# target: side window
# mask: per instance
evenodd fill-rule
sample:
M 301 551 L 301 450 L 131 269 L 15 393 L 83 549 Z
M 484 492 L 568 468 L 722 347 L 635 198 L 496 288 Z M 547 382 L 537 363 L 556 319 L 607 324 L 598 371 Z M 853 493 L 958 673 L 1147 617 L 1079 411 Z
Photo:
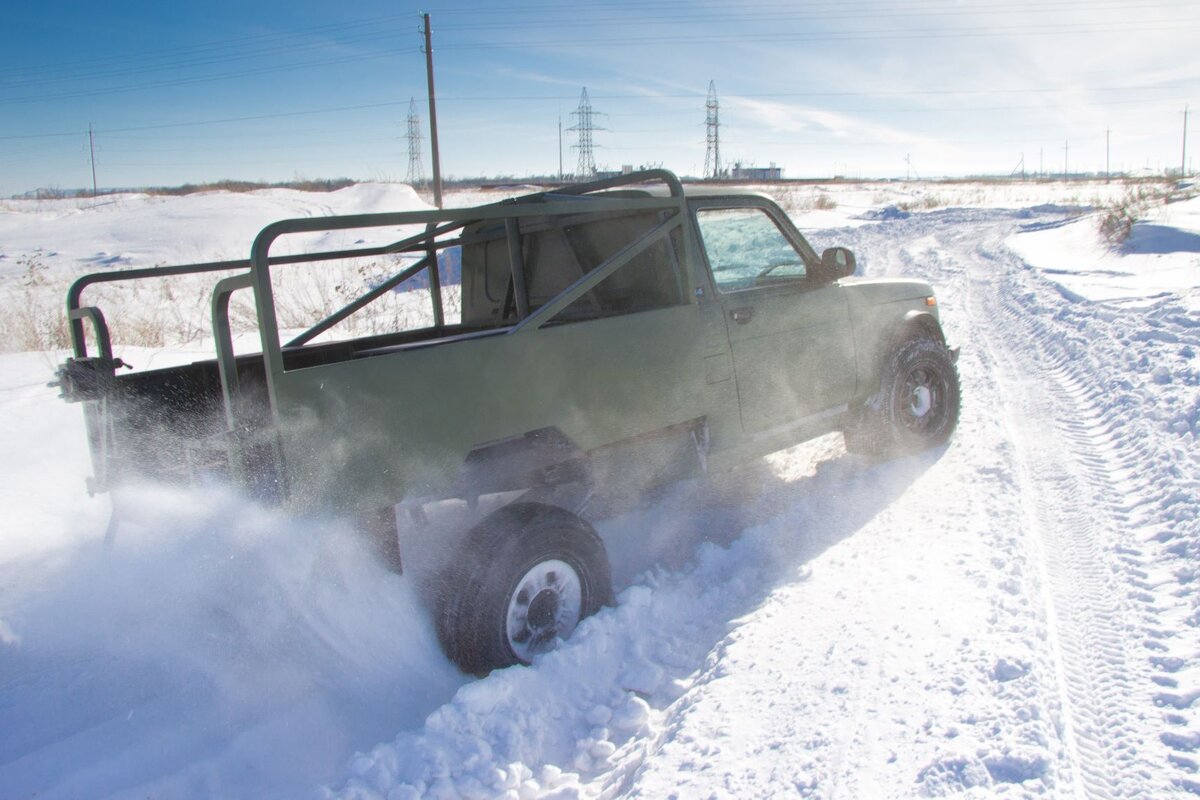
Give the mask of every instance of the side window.
M 717 288 L 723 292 L 732 292 L 772 283 L 802 280 L 808 275 L 804 259 L 765 211 L 757 208 L 700 209 L 697 213 L 697 221 Z
M 683 304 L 686 300 L 681 267 L 676 255 L 679 234 L 678 229 L 669 236 L 645 248 L 627 263 L 558 315 L 554 321 L 561 323 L 641 312 Z M 626 245 L 659 224 L 659 219 L 652 213 L 583 222 L 561 228 L 562 241 L 573 254 L 577 267 L 576 278 L 595 269 Z
M 652 212 L 602 214 L 588 213 L 566 218 L 529 216 L 521 218 L 520 249 L 529 312 L 536 311 L 630 244 L 659 225 L 663 218 Z M 671 234 L 641 249 L 633 258 L 553 318 L 554 325 L 687 304 L 689 300 L 682 266 L 677 255 L 681 246 L 679 227 Z M 462 324 L 470 327 L 487 328 L 517 322 L 508 241 L 504 225 L 490 222 L 472 225 L 463 230 L 461 256 L 462 290 Z

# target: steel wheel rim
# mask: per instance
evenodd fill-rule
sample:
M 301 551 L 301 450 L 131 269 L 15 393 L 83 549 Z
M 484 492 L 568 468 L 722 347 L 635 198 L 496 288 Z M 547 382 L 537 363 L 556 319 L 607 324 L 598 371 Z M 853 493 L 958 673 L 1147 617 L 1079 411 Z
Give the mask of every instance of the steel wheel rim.
M 947 388 L 945 380 L 936 369 L 926 364 L 921 364 L 913 367 L 906 376 L 903 388 L 897 398 L 901 418 L 906 428 L 914 433 L 923 434 L 938 430 L 944 415 L 945 399 Z
M 511 595 L 507 610 L 505 632 L 508 643 L 514 654 L 522 661 L 528 663 L 536 655 L 553 649 L 558 639 L 568 637 L 580 621 L 583 595 L 582 583 L 576 569 L 566 562 L 558 559 L 550 559 L 536 564 L 521 577 Z

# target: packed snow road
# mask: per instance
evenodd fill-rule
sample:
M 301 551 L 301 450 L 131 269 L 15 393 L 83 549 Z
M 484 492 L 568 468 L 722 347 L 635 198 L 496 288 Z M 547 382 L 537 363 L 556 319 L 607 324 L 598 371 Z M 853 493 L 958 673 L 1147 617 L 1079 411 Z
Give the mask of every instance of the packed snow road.
M 146 796 L 539 797 L 965 797 L 1162 798 L 1200 794 L 1198 593 L 1200 462 L 1200 318 L 1177 293 L 1135 302 L 1089 302 L 1016 255 L 1011 239 L 1064 224 L 1064 209 L 1031 210 L 943 210 L 811 234 L 814 243 L 851 245 L 867 275 L 925 276 L 936 286 L 947 333 L 962 348 L 963 416 L 955 439 L 942 451 L 883 464 L 850 457 L 833 436 L 781 453 L 734 473 L 683 484 L 598 526 L 612 554 L 619 604 L 584 622 L 572 640 L 533 664 L 468 682 L 445 663 L 413 592 L 420 560 L 403 579 L 385 574 L 348 540 L 214 493 L 173 494 L 147 489 L 138 499 L 140 525 L 110 554 L 88 545 L 0 563 L 0 797 Z M 80 424 L 36 385 L 39 364 L 12 360 L 0 403 L 25 432 L 3 433 L 10 452 L 42 450 L 48 438 L 63 455 L 30 463 L 44 480 L 23 480 L 6 499 L 18 519 L 46 526 L 49 474 L 71 475 L 59 495 L 73 499 L 85 470 Z M 102 532 L 102 515 L 88 511 L 89 536 Z

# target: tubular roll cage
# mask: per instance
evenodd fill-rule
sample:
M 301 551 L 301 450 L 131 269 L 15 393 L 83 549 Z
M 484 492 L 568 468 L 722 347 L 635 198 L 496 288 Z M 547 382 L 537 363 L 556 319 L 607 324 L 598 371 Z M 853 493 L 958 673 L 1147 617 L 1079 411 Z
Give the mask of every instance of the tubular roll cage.
M 644 250 L 682 226 L 687 212 L 682 184 L 671 171 L 655 168 L 471 208 L 289 219 L 269 224 L 256 236 L 249 259 L 93 273 L 76 280 L 67 293 L 67 311 L 74 355 L 77 360 L 89 359 L 84 321 L 90 322 L 100 359 L 106 368 L 115 369 L 109 328 L 100 307 L 80 305 L 84 289 L 96 284 L 206 273 L 239 272 L 216 282 L 212 298 L 212 319 L 218 367 L 229 429 L 235 429 L 238 382 L 229 316 L 231 294 L 247 287 L 254 291 L 271 414 L 277 413 L 276 388 L 278 377 L 285 371 L 283 349 L 302 346 L 421 271 L 427 271 L 436 328 L 444 322 L 436 254 L 438 237 L 483 220 L 504 221 L 518 322 L 504 334 L 517 335 L 538 329 Z M 521 255 L 520 218 L 527 217 L 565 216 L 580 212 L 579 196 L 615 188 L 653 182 L 664 184 L 669 193 L 666 197 L 595 196 L 588 199 L 588 212 L 676 211 L 535 310 L 530 312 Z M 424 253 L 421 259 L 336 311 L 284 345 L 280 343 L 270 268 L 292 264 L 400 254 Z M 286 235 L 422 224 L 426 232 L 383 246 L 279 256 L 269 255 L 275 241 Z M 683 242 L 685 262 L 694 264 L 692 236 L 685 231 Z

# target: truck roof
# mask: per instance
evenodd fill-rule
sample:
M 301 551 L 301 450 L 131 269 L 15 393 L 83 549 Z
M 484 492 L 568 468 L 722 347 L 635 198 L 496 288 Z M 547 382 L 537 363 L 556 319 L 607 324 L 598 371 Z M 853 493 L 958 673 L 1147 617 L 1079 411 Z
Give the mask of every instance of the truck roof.
M 589 197 L 640 197 L 663 198 L 671 196 L 669 188 L 662 185 L 646 184 L 648 185 L 606 189 L 585 194 L 568 194 L 551 189 L 514 198 L 506 202 L 512 203 L 535 202 L 544 199 L 565 197 L 569 196 L 573 199 L 581 199 Z M 770 197 L 764 193 L 743 185 L 701 184 L 684 184 L 684 196 L 691 198 L 724 197 Z

